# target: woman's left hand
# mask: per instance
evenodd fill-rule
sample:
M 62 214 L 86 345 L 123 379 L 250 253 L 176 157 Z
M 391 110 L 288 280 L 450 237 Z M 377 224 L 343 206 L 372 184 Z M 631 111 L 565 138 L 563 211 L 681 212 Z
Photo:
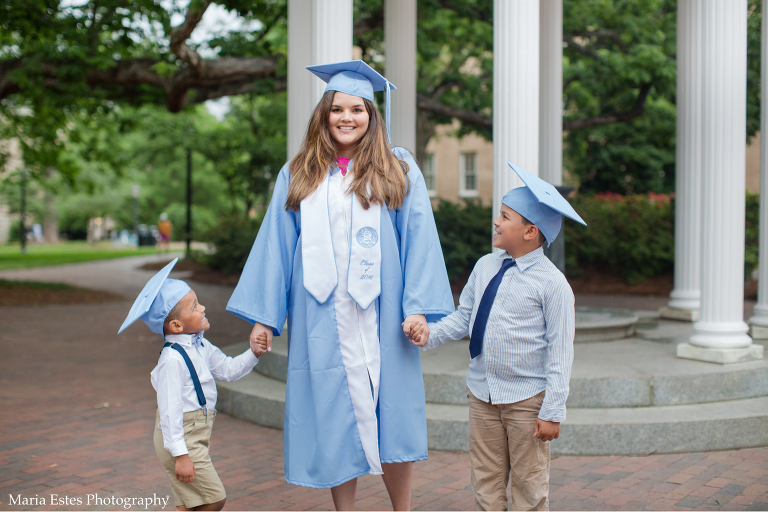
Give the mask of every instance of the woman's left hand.
M 415 345 L 421 347 L 425 346 L 428 341 L 430 331 L 425 316 L 420 314 L 418 315 L 409 315 L 402 324 L 404 333 L 408 336 L 410 341 Z

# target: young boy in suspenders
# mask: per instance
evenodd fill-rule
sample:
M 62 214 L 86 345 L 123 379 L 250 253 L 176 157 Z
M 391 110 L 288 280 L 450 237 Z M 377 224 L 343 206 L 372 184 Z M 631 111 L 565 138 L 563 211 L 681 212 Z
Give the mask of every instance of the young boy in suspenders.
M 169 479 L 177 510 L 221 510 L 226 500 L 225 490 L 212 464 L 209 454 L 209 442 L 214 419 L 217 392 L 214 380 L 233 381 L 247 375 L 258 361 L 258 357 L 267 351 L 267 337 L 251 342 L 250 348 L 236 358 L 229 357 L 203 337 L 203 332 L 211 326 L 205 316 L 205 308 L 197 302 L 197 296 L 185 282 L 167 278 L 177 259 L 175 259 L 149 281 L 136 300 L 119 332 L 121 332 L 138 319 L 142 319 L 153 332 L 163 335 L 165 342 L 157 365 L 151 373 L 151 382 L 157 393 L 157 413 L 154 434 L 154 442 L 156 453 Z

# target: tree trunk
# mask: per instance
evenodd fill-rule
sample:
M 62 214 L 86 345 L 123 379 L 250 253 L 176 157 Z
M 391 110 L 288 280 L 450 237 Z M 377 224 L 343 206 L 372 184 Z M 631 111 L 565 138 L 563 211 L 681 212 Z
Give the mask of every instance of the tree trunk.
M 416 162 L 422 167 L 427 153 L 427 146 L 429 142 L 434 135 L 436 128 L 436 123 L 432 120 L 431 120 L 428 112 L 422 109 L 418 109 L 417 114 L 416 152 Z

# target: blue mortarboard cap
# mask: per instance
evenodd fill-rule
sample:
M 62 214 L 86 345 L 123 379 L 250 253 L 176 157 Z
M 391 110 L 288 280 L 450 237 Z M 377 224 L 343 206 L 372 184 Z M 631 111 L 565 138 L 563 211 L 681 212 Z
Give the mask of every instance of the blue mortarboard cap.
M 143 320 L 153 333 L 163 334 L 163 326 L 165 319 L 170 312 L 191 289 L 185 282 L 173 279 L 168 279 L 168 276 L 178 260 L 178 257 L 167 265 L 149 280 L 137 298 L 118 332 L 118 335 L 139 319 Z
M 386 91 L 386 122 L 388 139 L 390 135 L 390 90 L 397 88 L 362 60 L 354 60 L 329 64 L 310 66 L 306 68 L 327 83 L 325 91 L 339 91 L 354 96 L 361 97 L 374 102 L 374 91 Z
M 554 186 L 518 167 L 508 162 L 509 165 L 526 185 L 509 191 L 503 198 L 501 202 L 537 226 L 547 240 L 547 245 L 551 244 L 556 238 L 561 228 L 561 215 L 564 215 L 586 226 L 583 220 Z

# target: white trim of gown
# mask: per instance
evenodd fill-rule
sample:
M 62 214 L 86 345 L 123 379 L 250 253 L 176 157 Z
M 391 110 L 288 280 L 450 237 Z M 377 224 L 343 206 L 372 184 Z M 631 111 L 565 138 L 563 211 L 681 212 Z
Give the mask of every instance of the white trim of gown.
M 376 414 L 380 377 L 380 350 L 376 307 L 360 308 L 348 293 L 347 281 L 349 272 L 352 210 L 352 196 L 346 192 L 352 180 L 352 169 L 344 177 L 340 171 L 333 172 L 328 181 L 328 208 L 338 282 L 333 292 L 338 334 L 342 358 L 345 368 L 350 395 L 361 441 L 372 474 L 382 474 L 378 441 L 378 422 Z

